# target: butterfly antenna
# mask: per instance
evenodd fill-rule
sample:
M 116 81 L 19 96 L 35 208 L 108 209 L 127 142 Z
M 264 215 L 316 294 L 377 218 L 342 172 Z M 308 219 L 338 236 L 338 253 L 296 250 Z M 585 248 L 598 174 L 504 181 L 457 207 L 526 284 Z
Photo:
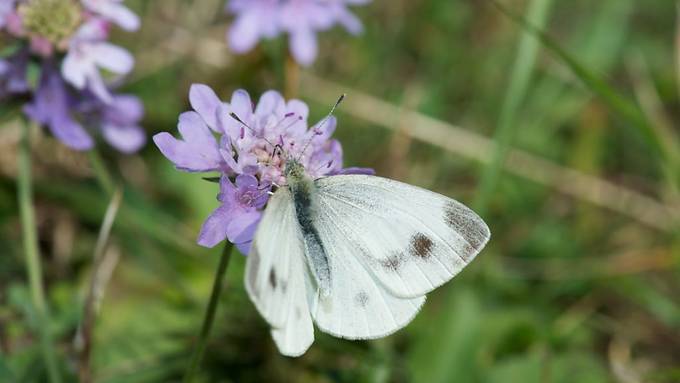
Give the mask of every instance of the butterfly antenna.
M 323 118 L 318 127 L 314 129 L 315 135 L 321 135 L 321 129 L 333 115 L 335 111 L 346 97 L 346 93 L 342 93 L 327 115 Z M 297 160 L 299 160 L 304 154 L 311 143 L 314 137 L 311 137 L 305 145 Z
M 264 137 L 258 137 L 258 136 L 254 129 L 252 128 L 247 124 L 237 115 L 233 112 L 230 112 L 230 117 L 231 117 L 235 120 L 241 124 L 251 132 L 254 136 L 262 139 L 275 148 L 278 145 L 276 145 L 272 143 Z

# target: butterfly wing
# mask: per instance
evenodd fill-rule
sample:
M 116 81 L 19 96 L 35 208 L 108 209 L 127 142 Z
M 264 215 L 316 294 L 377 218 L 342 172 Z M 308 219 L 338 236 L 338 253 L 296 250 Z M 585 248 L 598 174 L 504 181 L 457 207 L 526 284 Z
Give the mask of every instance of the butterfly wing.
M 471 210 L 454 200 L 433 192 L 389 179 L 363 175 L 340 175 L 315 180 L 318 191 L 317 203 L 318 217 L 317 227 L 334 227 L 333 232 L 327 233 L 323 243 L 337 241 L 343 251 L 332 258 L 343 258 L 342 262 L 356 264 L 354 268 L 367 270 L 373 278 L 377 280 L 395 297 L 414 298 L 422 296 L 451 279 L 467 265 L 481 250 L 490 238 L 490 232 L 484 221 Z
M 311 305 L 312 315 L 317 326 L 323 331 L 335 336 L 350 339 L 366 339 L 379 338 L 390 334 L 408 324 L 417 313 L 425 300 L 424 296 L 411 299 L 398 298 L 388 292 L 352 254 L 355 250 L 353 243 L 342 236 L 340 226 L 346 223 L 335 220 L 332 215 L 319 208 L 315 225 L 323 244 L 331 271 L 330 288 L 328 297 L 318 293 Z
M 290 356 L 298 356 L 304 353 L 312 343 L 314 339 L 313 327 L 308 304 L 308 272 L 304 262 L 304 249 L 298 222 L 295 217 L 294 207 L 289 191 L 282 187 L 271 197 L 257 231 L 246 262 L 245 279 L 245 286 L 250 298 L 260 313 L 273 328 L 272 335 L 281 353 Z

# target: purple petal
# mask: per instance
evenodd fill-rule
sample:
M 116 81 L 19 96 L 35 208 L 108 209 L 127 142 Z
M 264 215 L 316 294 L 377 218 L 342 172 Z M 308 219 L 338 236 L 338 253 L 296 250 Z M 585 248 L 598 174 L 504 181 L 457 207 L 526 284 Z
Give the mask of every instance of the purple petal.
M 337 21 L 348 30 L 351 34 L 356 35 L 360 34 L 364 30 L 361 21 L 353 14 L 343 6 L 337 8 L 336 15 Z
M 78 58 L 79 54 L 73 51 L 69 51 L 62 62 L 61 72 L 65 80 L 72 84 L 76 89 L 84 89 L 86 85 L 88 72 L 91 69 L 84 60 Z
M 255 210 L 249 211 L 239 211 L 237 209 L 227 226 L 227 238 L 233 243 L 243 243 L 252 240 L 262 214 L 261 212 Z
M 146 135 L 144 131 L 141 127 L 135 125 L 129 126 L 122 126 L 111 124 L 102 124 L 102 132 L 103 136 L 109 144 L 121 152 L 128 154 L 134 153 L 143 147 L 146 142 Z
M 118 46 L 104 42 L 88 45 L 87 44 L 88 55 L 97 65 L 114 73 L 119 74 L 126 74 L 130 72 L 134 66 L 134 58 L 128 51 Z
M 222 157 L 220 156 L 215 142 L 213 147 L 202 147 L 186 142 L 178 140 L 166 131 L 153 136 L 153 140 L 156 145 L 164 156 L 174 163 L 179 169 L 191 172 L 204 172 L 221 170 L 222 165 Z
M 250 249 L 253 241 L 252 240 L 247 242 L 237 244 L 235 245 L 240 252 L 245 256 L 246 256 L 250 253 Z
M 336 129 L 337 125 L 337 119 L 334 115 L 326 119 L 323 119 L 313 126 L 310 131 L 313 132 L 313 141 L 316 143 L 322 143 L 329 139 L 333 134 Z
M 203 224 L 198 237 L 197 243 L 202 246 L 211 248 L 218 244 L 227 238 L 227 229 L 230 223 L 233 218 L 231 210 L 228 206 L 223 205 L 214 210 L 212 213 Z
M 62 117 L 52 119 L 47 125 L 52 134 L 60 141 L 71 148 L 79 151 L 91 149 L 94 145 L 94 141 L 91 137 L 80 124 L 76 122 L 68 116 L 60 116 Z
M 219 133 L 221 133 L 218 129 L 217 114 L 218 108 L 222 103 L 212 89 L 206 85 L 202 84 L 193 84 L 190 89 L 189 97 L 191 106 L 203 119 L 210 128 Z
M 241 191 L 244 191 L 248 189 L 257 189 L 259 185 L 257 178 L 251 175 L 246 175 L 245 174 L 237 176 L 236 180 L 236 184 L 237 188 Z
M 290 33 L 290 48 L 293 56 L 298 63 L 304 66 L 308 66 L 312 64 L 316 58 L 318 53 L 318 49 L 316 37 L 314 31 L 307 29 L 301 29 Z
M 206 125 L 203 119 L 195 112 L 191 111 L 182 113 L 179 117 L 178 128 L 179 131 L 185 141 L 194 145 L 198 149 L 208 149 L 212 152 L 213 148 L 217 148 L 217 142 L 214 135 Z
M 217 108 L 217 128 L 227 135 L 222 137 L 227 137 L 231 140 L 235 141 L 239 139 L 241 129 L 244 128 L 242 124 L 233 118 L 230 114 L 230 107 L 227 105 L 221 103 Z
M 253 108 L 251 100 L 249 94 L 245 90 L 239 89 L 234 92 L 231 99 L 231 112 L 235 113 L 241 120 L 245 122 L 249 120 L 253 112 Z
M 130 95 L 115 95 L 112 102 L 105 112 L 105 118 L 110 121 L 115 121 L 123 124 L 127 123 L 134 124 L 138 122 L 143 118 L 144 112 L 144 105 L 138 97 Z
M 258 12 L 247 11 L 237 18 L 227 33 L 227 38 L 230 47 L 234 52 L 242 54 L 248 52 L 256 45 L 260 38 L 260 25 L 261 21 L 258 16 Z
M 287 112 L 291 113 L 295 113 L 295 117 L 302 117 L 303 120 L 307 120 L 309 113 L 309 108 L 307 104 L 297 99 L 293 99 L 288 102 L 286 106 Z
M 95 68 L 90 74 L 88 78 L 88 89 L 103 102 L 106 104 L 112 103 L 112 97 L 101 76 L 99 72 Z
M 138 16 L 133 12 L 123 5 L 114 0 L 83 0 L 84 5 L 90 10 L 117 24 L 122 28 L 129 31 L 138 30 L 140 23 Z
M 235 185 L 231 182 L 230 178 L 224 175 L 220 179 L 220 192 L 218 195 L 218 200 L 224 203 L 223 204 L 231 206 L 236 205 L 237 194 L 238 190 Z
M 272 114 L 281 115 L 285 113 L 285 100 L 279 92 L 271 90 L 264 93 L 260 98 L 258 102 L 257 106 L 255 110 L 255 114 L 259 117 L 265 117 Z

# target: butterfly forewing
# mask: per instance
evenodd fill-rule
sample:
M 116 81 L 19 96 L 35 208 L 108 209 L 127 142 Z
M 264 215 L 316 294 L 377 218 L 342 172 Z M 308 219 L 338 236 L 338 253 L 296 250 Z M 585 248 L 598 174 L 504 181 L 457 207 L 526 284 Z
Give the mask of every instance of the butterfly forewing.
M 359 175 L 342 175 L 315 180 L 317 186 L 318 216 L 317 227 L 333 227 L 333 232 L 327 234 L 328 238 L 343 238 L 345 250 L 341 257 L 352 257 L 396 297 L 419 297 L 448 281 L 467 265 L 485 245 L 490 236 L 488 226 L 471 210 L 454 200 L 430 191 L 395 181 L 378 177 Z
M 304 256 L 302 239 L 290 194 L 286 188 L 277 191 L 271 199 L 257 230 L 246 264 L 245 281 L 246 290 L 260 313 L 273 328 L 272 334 L 281 352 L 286 355 L 295 356 L 303 354 L 313 341 L 313 327 L 309 311 L 308 300 L 307 271 L 303 262 Z

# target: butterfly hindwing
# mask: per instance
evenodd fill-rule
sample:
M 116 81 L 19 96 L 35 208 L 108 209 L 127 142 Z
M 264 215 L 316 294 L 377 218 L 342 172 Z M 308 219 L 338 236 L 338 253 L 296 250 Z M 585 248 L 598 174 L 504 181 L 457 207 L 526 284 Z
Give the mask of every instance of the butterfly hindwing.
M 330 295 L 324 297 L 320 292 L 311 306 L 313 320 L 321 330 L 332 335 L 349 339 L 368 339 L 379 338 L 392 333 L 408 324 L 417 313 L 425 300 L 425 296 L 404 299 L 396 297 L 386 290 L 352 254 L 352 244 L 339 234 L 338 222 L 333 222 L 322 210 L 318 210 L 316 226 L 324 245 L 331 273 Z
M 294 208 L 290 194 L 287 189 L 281 189 L 272 196 L 257 231 L 246 262 L 245 279 L 246 290 L 260 313 L 273 328 L 272 334 L 280 350 L 284 355 L 297 356 L 305 352 L 314 340 L 313 327 L 309 311 L 308 300 L 307 271 L 304 263 L 304 250 L 299 226 L 295 216 Z
M 327 234 L 329 238 L 342 238 L 345 249 L 342 257 L 353 257 L 361 267 L 366 270 L 396 297 L 415 298 L 428 293 L 449 280 L 464 268 L 483 248 L 490 236 L 489 228 L 473 211 L 452 199 L 427 190 L 384 178 L 362 175 L 340 175 L 316 180 L 318 217 L 317 227 L 333 225 L 335 232 Z

